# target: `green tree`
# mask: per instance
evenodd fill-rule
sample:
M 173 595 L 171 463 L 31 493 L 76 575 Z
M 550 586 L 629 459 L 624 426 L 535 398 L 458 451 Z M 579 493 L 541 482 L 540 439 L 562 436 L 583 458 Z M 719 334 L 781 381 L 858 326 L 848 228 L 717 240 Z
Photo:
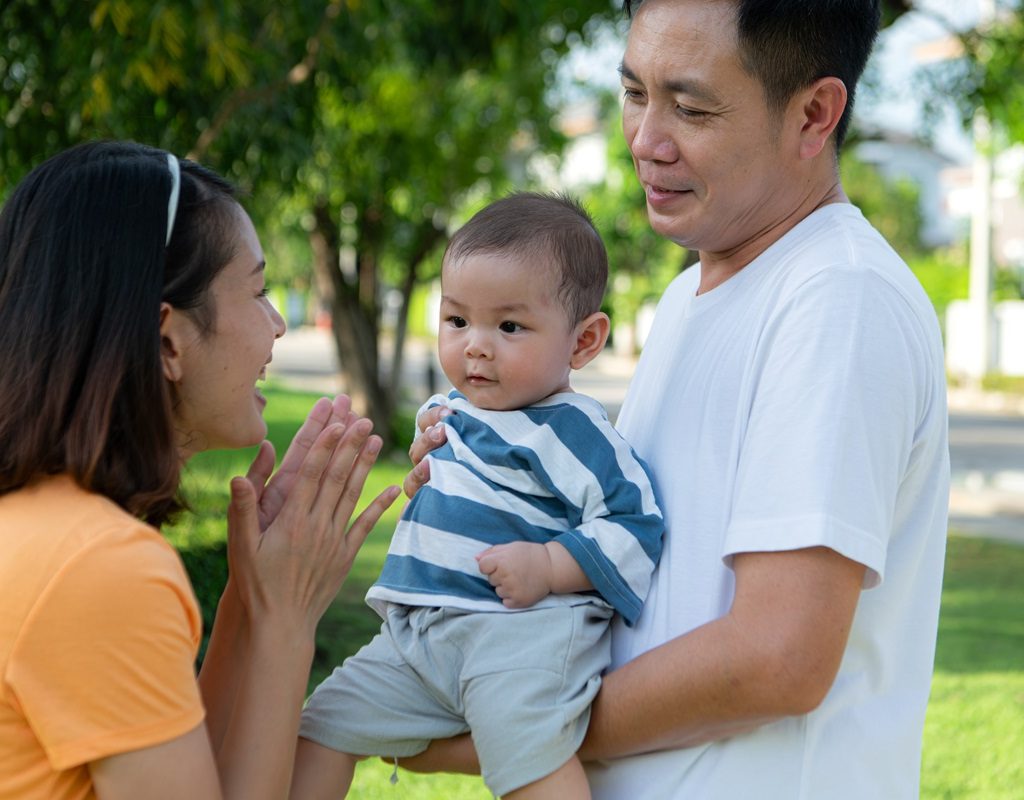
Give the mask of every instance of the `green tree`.
M 0 197 L 40 159 L 80 140 L 99 137 L 134 138 L 203 160 L 254 193 L 250 205 L 262 229 L 264 220 L 293 220 L 305 228 L 317 274 L 332 306 L 335 337 L 346 383 L 383 433 L 395 406 L 402 337 L 401 324 L 391 374 L 384 375 L 379 351 L 382 286 L 398 286 L 407 302 L 427 256 L 444 240 L 451 215 L 471 194 L 488 195 L 523 179 L 531 151 L 557 150 L 561 140 L 550 124 L 549 92 L 558 58 L 587 32 L 590 16 L 616 13 L 607 0 L 511 4 L 504 0 L 436 4 L 425 0 L 305 0 L 222 3 L 211 0 L 13 0 L 0 7 L 0 160 Z
M 887 179 L 873 166 L 858 159 L 854 150 L 843 154 L 840 164 L 841 177 L 844 189 L 851 202 L 858 206 L 867 218 L 882 234 L 893 248 L 906 259 L 918 256 L 923 250 L 920 235 L 922 224 L 922 215 L 920 207 L 920 190 L 916 183 L 907 179 Z

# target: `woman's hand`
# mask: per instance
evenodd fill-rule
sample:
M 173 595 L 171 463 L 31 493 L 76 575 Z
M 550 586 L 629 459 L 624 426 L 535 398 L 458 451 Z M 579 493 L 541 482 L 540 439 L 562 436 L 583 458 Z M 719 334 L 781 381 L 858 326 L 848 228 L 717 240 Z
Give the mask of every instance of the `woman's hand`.
M 286 454 L 283 475 L 260 488 L 266 471 L 259 455 L 247 477 L 232 480 L 228 522 L 228 551 L 231 576 L 251 619 L 268 621 L 285 614 L 284 623 L 301 629 L 311 638 L 316 625 L 348 574 L 356 553 L 375 523 L 398 495 L 398 487 L 388 487 L 349 525 L 368 473 L 379 452 L 382 440 L 370 434 L 372 423 L 349 414 L 346 400 L 314 410 Z M 308 434 L 322 426 L 308 446 Z M 344 415 L 345 422 L 330 422 Z
M 265 530 L 276 517 L 296 480 L 301 464 L 318 437 L 328 425 L 337 423 L 352 424 L 358 418 L 351 410 L 351 400 L 345 395 L 338 395 L 332 400 L 322 396 L 313 406 L 303 424 L 293 438 L 278 470 L 274 474 L 275 454 L 272 442 L 264 440 L 246 476 L 256 491 L 260 529 Z
M 442 422 L 443 418 L 453 413 L 447 406 L 437 406 L 422 413 L 418 418 L 419 434 L 414 440 L 409 450 L 409 455 L 414 467 L 407 475 L 403 482 L 403 490 L 410 499 L 429 479 L 429 465 L 425 458 L 430 452 L 443 444 L 446 440 L 445 427 Z

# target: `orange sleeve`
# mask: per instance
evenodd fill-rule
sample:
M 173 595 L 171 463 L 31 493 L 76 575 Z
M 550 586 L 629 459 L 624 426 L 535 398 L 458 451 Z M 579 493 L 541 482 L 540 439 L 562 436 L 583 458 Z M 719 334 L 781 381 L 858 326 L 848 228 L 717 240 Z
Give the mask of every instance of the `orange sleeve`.
M 185 571 L 175 551 L 155 533 L 140 526 L 113 531 L 98 537 L 55 576 L 27 618 L 13 648 L 8 666 L 8 684 L 54 769 L 64 769 L 104 757 L 168 741 L 194 728 L 203 718 L 203 709 L 193 667 L 201 635 L 201 617 Z

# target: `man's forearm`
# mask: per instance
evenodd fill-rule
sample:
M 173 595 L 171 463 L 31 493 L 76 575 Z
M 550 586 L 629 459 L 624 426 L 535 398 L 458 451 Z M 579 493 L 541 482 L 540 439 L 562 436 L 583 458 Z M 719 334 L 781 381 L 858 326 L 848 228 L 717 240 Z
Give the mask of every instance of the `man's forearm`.
M 807 713 L 820 703 L 834 681 L 846 644 L 863 579 L 864 567 L 824 547 L 789 552 L 740 554 L 735 557 L 736 593 L 729 613 L 645 653 L 606 676 L 592 711 L 590 728 L 580 754 L 583 759 L 603 759 L 700 744 L 745 732 L 783 717 Z
M 604 677 L 602 688 L 593 705 L 589 729 L 579 755 L 584 760 L 615 758 L 647 752 L 693 746 L 745 732 L 784 716 L 784 710 L 773 707 L 762 698 L 757 685 L 761 679 L 752 669 L 742 667 L 728 642 L 727 621 L 720 619 L 644 654 Z

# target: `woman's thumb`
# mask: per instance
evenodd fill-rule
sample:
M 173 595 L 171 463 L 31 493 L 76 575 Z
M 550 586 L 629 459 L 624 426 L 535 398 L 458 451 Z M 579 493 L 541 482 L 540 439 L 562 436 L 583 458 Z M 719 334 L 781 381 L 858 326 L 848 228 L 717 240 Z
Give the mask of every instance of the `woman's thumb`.
M 244 544 L 251 547 L 259 533 L 258 512 L 256 492 L 251 482 L 245 478 L 237 476 L 230 481 L 230 491 L 231 497 L 228 509 L 228 527 L 229 539 L 235 539 L 237 544 Z

